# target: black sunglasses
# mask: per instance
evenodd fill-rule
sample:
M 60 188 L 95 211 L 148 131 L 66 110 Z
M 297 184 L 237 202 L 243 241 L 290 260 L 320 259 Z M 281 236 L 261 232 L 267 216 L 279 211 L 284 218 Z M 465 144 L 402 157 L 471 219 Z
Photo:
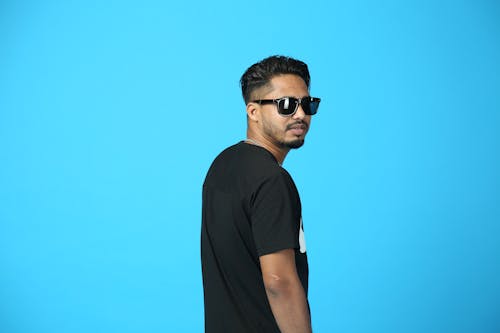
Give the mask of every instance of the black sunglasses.
M 254 103 L 263 104 L 277 104 L 277 109 L 279 114 L 285 116 L 293 116 L 298 109 L 299 105 L 301 105 L 306 115 L 312 115 L 316 114 L 321 100 L 322 99 L 318 98 L 307 96 L 298 99 L 293 97 L 284 97 L 277 99 L 267 99 L 251 101 Z

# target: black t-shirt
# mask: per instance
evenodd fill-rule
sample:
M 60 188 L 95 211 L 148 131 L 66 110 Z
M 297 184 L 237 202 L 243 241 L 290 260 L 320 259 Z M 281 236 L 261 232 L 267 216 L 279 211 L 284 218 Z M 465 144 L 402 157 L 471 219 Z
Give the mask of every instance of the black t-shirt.
M 259 256 L 290 248 L 295 249 L 295 257 L 298 274 L 307 296 L 308 282 L 308 266 L 302 227 L 300 199 L 295 184 L 286 170 L 279 166 L 273 155 L 262 147 L 241 142 L 226 149 L 215 159 L 208 172 L 203 187 L 201 247 L 205 312 L 205 333 L 254 333 L 279 333 L 279 329 L 274 318 L 265 292 L 259 260 Z

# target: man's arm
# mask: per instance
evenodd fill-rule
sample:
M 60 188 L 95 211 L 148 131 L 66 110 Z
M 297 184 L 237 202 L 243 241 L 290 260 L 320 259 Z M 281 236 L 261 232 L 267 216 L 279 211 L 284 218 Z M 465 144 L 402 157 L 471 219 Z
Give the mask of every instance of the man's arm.
M 282 333 L 311 333 L 311 327 L 310 316 L 304 290 L 296 270 L 294 249 L 287 249 L 281 251 L 261 256 L 260 263 L 265 288 L 272 311 L 276 321 Z

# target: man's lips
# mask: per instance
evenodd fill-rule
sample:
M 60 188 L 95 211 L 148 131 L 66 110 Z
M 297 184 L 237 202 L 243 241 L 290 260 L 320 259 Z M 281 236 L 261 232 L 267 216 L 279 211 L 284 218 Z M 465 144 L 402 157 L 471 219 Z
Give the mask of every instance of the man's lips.
M 296 123 L 288 125 L 287 126 L 287 130 L 294 129 L 301 129 L 306 130 L 307 128 L 307 124 L 303 122 L 299 122 L 301 123 Z
M 287 131 L 291 131 L 294 135 L 301 135 L 305 133 L 307 129 L 307 124 L 305 123 L 295 123 L 287 126 Z

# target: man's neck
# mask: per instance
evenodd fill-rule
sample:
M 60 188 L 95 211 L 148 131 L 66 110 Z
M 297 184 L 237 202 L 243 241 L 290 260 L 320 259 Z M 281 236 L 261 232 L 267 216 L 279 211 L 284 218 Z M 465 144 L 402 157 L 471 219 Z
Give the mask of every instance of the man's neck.
M 282 165 L 286 156 L 289 151 L 289 148 L 282 148 L 278 147 L 274 144 L 268 140 L 263 137 L 254 135 L 247 130 L 247 138 L 246 142 L 252 144 L 259 146 L 269 151 L 275 158 L 280 165 Z

